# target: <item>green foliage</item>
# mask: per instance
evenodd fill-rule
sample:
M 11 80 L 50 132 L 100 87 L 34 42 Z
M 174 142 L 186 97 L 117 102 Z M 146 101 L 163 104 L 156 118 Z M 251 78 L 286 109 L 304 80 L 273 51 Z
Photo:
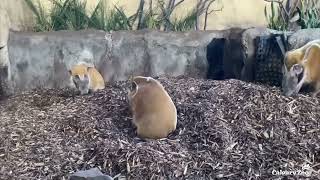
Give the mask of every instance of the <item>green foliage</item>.
M 142 30 L 143 29 L 145 28 L 152 29 L 160 29 L 161 27 L 162 21 L 160 17 L 160 13 L 156 11 L 156 13 L 153 12 L 155 11 L 148 11 L 144 13 L 143 18 L 141 25 Z
M 132 17 L 127 17 L 123 8 L 115 6 L 115 8 L 110 10 L 108 13 L 107 8 L 105 1 L 100 1 L 97 6 L 96 6 L 89 19 L 89 27 L 101 30 L 109 31 L 114 30 L 112 31 L 121 30 L 131 30 L 132 28 L 131 24 L 132 22 Z
M 88 16 L 86 14 L 86 1 L 80 2 L 82 1 L 74 0 L 50 0 L 52 1 L 54 5 L 52 10 L 50 16 L 51 23 L 54 30 L 63 30 L 67 29 L 72 30 L 77 30 L 84 29 L 88 28 L 88 24 L 89 20 Z
M 279 8 L 275 6 L 274 2 L 271 2 L 271 5 L 270 10 L 271 12 L 270 16 L 267 12 L 267 7 L 265 7 L 264 12 L 267 19 L 268 24 L 268 28 L 278 30 L 286 30 L 288 26 L 288 23 L 284 21 L 286 20 L 281 16 L 280 12 L 281 13 Z
M 93 11 L 89 19 L 90 19 L 89 22 L 88 26 L 91 27 L 96 27 L 98 29 L 102 30 L 106 30 L 108 26 L 107 21 L 106 10 L 106 6 L 104 1 L 100 1 Z
M 126 30 L 131 29 L 130 18 L 126 16 L 122 8 L 116 7 L 108 12 L 105 1 L 101 0 L 94 9 L 92 13 L 88 15 L 86 7 L 86 1 L 72 0 L 50 0 L 53 4 L 52 10 L 49 13 L 45 11 L 39 0 L 38 1 L 37 5 L 31 0 L 25 0 L 25 1 L 36 17 L 36 22 L 35 31 L 47 31 L 70 30 L 79 30 L 84 29 L 91 28 L 108 31 L 113 30 Z
M 196 11 L 191 11 L 191 12 L 186 15 L 186 16 L 179 19 L 177 19 L 177 18 L 173 20 L 172 27 L 174 31 L 186 31 L 191 30 L 195 27 L 197 18 L 197 14 Z
M 319 9 L 315 6 L 315 4 L 313 0 L 299 0 L 300 5 L 301 3 L 301 8 L 296 7 L 289 7 L 289 9 L 285 9 L 286 5 L 281 2 L 277 2 L 279 6 L 275 7 L 275 2 L 272 1 L 271 4 L 270 10 L 270 14 L 268 14 L 267 9 L 267 7 L 265 7 L 264 11 L 268 24 L 268 28 L 274 29 L 277 30 L 288 30 L 289 24 L 291 23 L 290 21 L 295 12 L 297 12 L 299 17 L 297 21 L 296 21 L 299 26 L 303 29 L 312 28 L 319 28 L 320 26 L 320 13 Z M 292 13 L 287 13 L 290 12 Z
M 25 0 L 25 1 L 36 17 L 36 22 L 35 31 L 47 31 L 70 30 L 78 30 L 92 28 L 107 31 L 128 30 L 132 30 L 137 18 L 137 15 L 127 16 L 123 8 L 115 6 L 114 8 L 108 9 L 105 0 L 100 0 L 96 7 L 93 10 L 91 14 L 88 14 L 86 6 L 86 1 L 72 0 L 50 0 L 53 6 L 50 12 L 47 12 L 45 8 L 41 4 L 39 0 L 35 4 L 34 0 Z M 160 30 L 167 20 L 164 16 L 162 9 L 157 7 L 143 13 L 141 21 L 141 28 L 158 29 Z M 195 25 L 196 21 L 196 13 L 192 11 L 184 17 L 172 19 L 169 23 L 172 27 L 171 29 L 177 31 L 184 31 L 192 29 Z M 159 0 L 160 4 L 161 0 Z
M 38 0 L 38 6 L 36 6 L 32 0 L 25 0 L 25 1 L 31 10 L 32 10 L 36 17 L 36 22 L 35 31 L 48 31 L 52 30 L 51 22 L 49 21 L 48 20 L 48 14 L 46 14 L 44 7 L 41 5 L 40 0 Z
M 116 6 L 115 7 L 114 9 L 111 9 L 109 16 L 106 21 L 107 25 L 107 29 L 104 30 L 115 30 L 113 31 L 122 30 L 132 30 L 132 24 L 134 23 L 133 20 L 134 16 L 132 16 L 128 17 L 125 13 L 124 9 Z
M 319 9 L 316 8 L 314 3 L 313 1 L 310 5 L 309 3 L 306 5 L 302 4 L 301 10 L 299 14 L 300 14 L 300 24 L 303 29 L 310 28 L 319 28 L 320 26 L 320 20 L 319 13 Z

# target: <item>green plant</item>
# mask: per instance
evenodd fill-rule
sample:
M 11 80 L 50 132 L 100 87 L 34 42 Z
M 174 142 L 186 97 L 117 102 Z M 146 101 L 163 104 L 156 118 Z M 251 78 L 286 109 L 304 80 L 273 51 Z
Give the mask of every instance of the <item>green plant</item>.
M 267 7 L 265 7 L 264 12 L 268 23 L 268 27 L 272 29 L 281 30 L 292 30 L 290 25 L 295 24 L 303 29 L 310 28 L 320 28 L 320 19 L 319 15 L 320 11 L 316 6 L 315 0 L 289 0 L 285 1 L 275 0 L 264 0 L 271 3 L 270 14 L 267 13 Z M 276 8 L 275 3 L 277 3 L 277 7 Z
M 288 24 L 283 17 L 282 15 L 281 17 L 281 12 L 280 7 L 276 7 L 274 2 L 272 0 L 270 8 L 271 14 L 269 15 L 267 11 L 267 6 L 265 6 L 264 13 L 268 23 L 268 28 L 278 30 L 286 30 L 288 28 Z
M 47 15 L 44 8 L 41 4 L 39 0 L 38 1 L 38 6 L 36 6 L 32 0 L 25 0 L 26 3 L 34 14 L 35 14 L 36 20 L 35 31 L 48 31 L 52 30 L 52 26 L 50 21 L 48 19 L 48 13 Z
M 162 20 L 160 17 L 160 13 L 157 11 L 153 11 L 155 10 L 151 11 L 144 12 L 143 17 L 141 24 L 141 29 L 147 28 L 150 29 L 159 29 L 161 28 Z M 157 13 L 154 13 L 155 12 Z
M 320 13 L 318 8 L 316 8 L 314 1 L 309 1 L 307 0 L 304 5 L 303 3 L 301 9 L 302 10 L 298 9 L 300 17 L 300 21 L 299 22 L 301 26 L 303 29 L 310 28 L 319 28 L 320 26 L 320 20 L 319 13 Z
M 131 21 L 132 17 L 127 17 L 124 12 L 123 8 L 116 7 L 108 12 L 107 11 L 106 5 L 104 0 L 100 1 L 89 16 L 86 10 L 86 1 L 72 0 L 51 0 L 53 6 L 51 11 L 47 13 L 41 4 L 39 0 L 36 5 L 33 0 L 24 0 L 30 8 L 34 14 L 36 18 L 36 22 L 35 31 L 46 31 L 69 30 L 79 30 L 84 29 L 91 28 L 109 31 L 112 30 L 127 30 L 131 29 Z
M 78 30 L 91 28 L 108 31 L 142 29 L 146 28 L 151 29 L 179 31 L 185 31 L 193 29 L 197 26 L 197 17 L 201 15 L 207 7 L 207 11 L 210 5 L 208 4 L 209 0 L 202 2 L 202 4 L 197 4 L 197 8 L 194 9 L 185 16 L 178 18 L 172 18 L 171 15 L 175 8 L 183 2 L 183 0 L 175 3 L 175 0 L 170 0 L 169 4 L 166 5 L 164 0 L 158 0 L 158 3 L 156 7 L 152 6 L 152 0 L 150 0 L 149 10 L 145 11 L 144 8 L 144 0 L 141 0 L 137 12 L 131 16 L 127 16 L 123 8 L 115 6 L 112 8 L 108 8 L 106 4 L 106 0 L 100 0 L 90 15 L 87 13 L 86 0 L 49 0 L 52 4 L 52 9 L 48 12 L 41 4 L 39 0 L 35 3 L 35 0 L 25 0 L 25 1 L 35 15 L 36 19 L 35 31 L 46 31 L 69 30 Z M 211 4 L 215 0 L 210 0 Z
M 52 10 L 50 14 L 51 22 L 54 29 L 55 30 L 79 30 L 88 28 L 88 25 L 89 19 L 86 13 L 86 1 L 80 2 L 82 1 L 76 0 L 50 0 L 52 1 L 54 5 Z
M 115 30 L 113 31 L 122 30 L 132 30 L 133 19 L 134 17 L 132 16 L 128 17 L 125 13 L 124 9 L 120 7 L 115 6 L 115 8 L 110 10 L 109 18 L 107 18 L 107 25 L 108 25 L 106 30 Z
M 194 29 L 196 24 L 197 18 L 197 12 L 195 11 L 190 11 L 185 17 L 177 18 L 174 19 L 171 25 L 173 30 L 176 31 L 186 31 Z

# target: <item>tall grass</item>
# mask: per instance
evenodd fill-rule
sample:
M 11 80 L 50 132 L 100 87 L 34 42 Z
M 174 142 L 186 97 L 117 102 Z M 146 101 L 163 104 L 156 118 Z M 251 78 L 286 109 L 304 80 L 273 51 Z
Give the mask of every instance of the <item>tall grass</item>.
M 49 16 L 46 12 L 44 8 L 40 2 L 40 0 L 37 1 L 37 5 L 32 1 L 34 0 L 25 0 L 25 1 L 31 10 L 34 14 L 36 18 L 36 24 L 34 28 L 35 28 L 35 31 L 49 31 L 53 29 L 52 26 L 51 21 L 50 21 L 48 16 Z
M 49 12 L 43 7 L 39 0 L 24 0 L 32 11 L 36 18 L 36 24 L 34 30 L 37 31 L 47 31 L 70 30 L 78 30 L 92 28 L 106 31 L 129 30 L 137 29 L 134 26 L 137 19 L 137 15 L 127 16 L 124 9 L 116 6 L 112 8 L 107 7 L 106 0 L 100 0 L 99 2 L 93 10 L 91 14 L 88 13 L 86 5 L 86 1 L 72 0 L 50 0 L 53 6 Z M 139 28 L 160 29 L 163 24 L 164 20 L 160 9 L 156 7 L 155 9 L 150 9 L 142 14 L 142 20 Z M 195 14 L 192 12 L 179 19 L 176 18 L 171 21 L 172 30 L 179 31 L 184 31 L 192 29 L 196 21 Z
M 63 30 L 67 29 L 72 30 L 77 30 L 84 29 L 88 28 L 88 23 L 89 19 L 86 13 L 86 1 L 80 2 L 82 1 L 74 0 L 65 0 L 64 2 L 61 0 L 50 0 L 52 1 L 54 5 L 52 10 L 50 14 L 51 23 L 55 31 L 56 30 Z
M 300 24 L 303 29 L 310 28 L 320 28 L 320 10 L 316 7 L 316 3 L 314 1 L 306 0 L 306 4 L 302 4 L 302 6 L 300 12 L 299 11 L 300 17 Z
M 264 11 L 268 24 L 268 28 L 278 30 L 287 30 L 288 26 L 288 22 L 286 22 L 284 18 L 281 15 L 281 9 L 279 7 L 275 6 L 275 4 L 272 0 L 271 4 L 270 9 L 271 12 L 268 15 L 267 7 L 266 5 Z

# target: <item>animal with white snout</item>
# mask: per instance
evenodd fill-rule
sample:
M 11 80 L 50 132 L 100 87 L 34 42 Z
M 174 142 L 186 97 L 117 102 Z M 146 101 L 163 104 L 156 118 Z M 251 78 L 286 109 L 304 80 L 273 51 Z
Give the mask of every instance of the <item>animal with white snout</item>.
M 302 59 L 297 58 L 297 62 L 293 64 L 292 65 L 289 70 L 286 67 L 286 65 L 284 65 L 284 74 L 282 86 L 282 90 L 284 95 L 286 96 L 290 96 L 300 91 L 303 85 L 310 85 L 314 90 L 311 97 L 315 97 L 320 91 L 320 45 L 317 43 L 311 43 L 310 42 L 309 47 L 306 48 L 304 55 Z
M 81 95 L 87 94 L 91 92 L 96 92 L 97 90 L 101 90 L 105 88 L 105 83 L 104 79 L 100 73 L 94 66 L 84 62 L 78 62 L 80 63 L 73 65 L 69 71 L 70 79 L 73 84 L 78 91 L 79 91 Z

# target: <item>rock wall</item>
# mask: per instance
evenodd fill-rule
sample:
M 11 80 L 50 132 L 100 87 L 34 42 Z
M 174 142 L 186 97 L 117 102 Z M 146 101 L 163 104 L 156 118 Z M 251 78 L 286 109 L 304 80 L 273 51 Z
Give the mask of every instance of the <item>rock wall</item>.
M 256 56 L 255 58 L 257 48 L 255 42 L 258 37 L 282 33 L 264 28 L 259 28 L 243 29 L 235 28 L 222 31 L 195 31 L 182 33 L 180 32 L 163 32 L 147 30 L 135 31 L 126 31 L 108 32 L 91 30 L 72 32 L 68 31 L 50 32 L 42 33 L 10 32 L 7 50 L 8 53 L 3 55 L 11 61 L 0 76 L 0 80 L 7 74 L 9 80 L 13 88 L 9 91 L 21 91 L 28 90 L 39 87 L 48 88 L 63 88 L 70 85 L 70 81 L 68 70 L 72 66 L 80 61 L 94 64 L 101 73 L 107 82 L 111 82 L 121 80 L 125 80 L 132 75 L 156 76 L 161 75 L 175 76 L 182 75 L 187 75 L 192 77 L 216 79 L 235 78 L 250 81 L 254 80 L 253 72 L 255 72 Z M 290 49 L 300 47 L 310 40 L 320 38 L 320 31 L 316 29 L 314 30 L 303 30 L 290 34 L 288 42 Z M 10 76 L 7 72 L 11 72 Z
M 206 77 L 208 67 L 208 63 L 206 58 L 207 52 L 207 46 L 213 38 L 222 37 L 227 37 L 228 31 L 217 31 L 178 33 L 174 32 L 170 33 L 144 30 L 145 31 L 120 31 L 109 33 L 101 31 L 88 30 L 73 32 L 65 31 L 42 33 L 10 32 L 9 45 L 9 57 L 11 64 L 12 80 L 15 91 L 27 90 L 38 87 L 51 88 L 62 88 L 68 86 L 70 82 L 67 71 L 73 65 L 80 61 L 83 61 L 94 64 L 102 74 L 106 81 L 110 82 L 121 80 L 125 80 L 132 75 L 142 75 L 149 76 L 168 75 L 175 76 L 184 74 L 194 77 Z
M 320 39 L 320 28 L 315 28 L 317 29 L 303 29 L 296 32 L 291 35 L 288 40 L 288 46 L 290 50 L 292 49 L 296 49 L 304 45 L 310 41 L 317 39 Z
M 13 91 L 10 76 L 11 78 L 10 63 L 8 53 L 8 42 L 9 36 L 10 20 L 8 15 L 6 11 L 0 9 L 0 99 L 2 94 L 6 96 L 11 94 L 9 93 Z

